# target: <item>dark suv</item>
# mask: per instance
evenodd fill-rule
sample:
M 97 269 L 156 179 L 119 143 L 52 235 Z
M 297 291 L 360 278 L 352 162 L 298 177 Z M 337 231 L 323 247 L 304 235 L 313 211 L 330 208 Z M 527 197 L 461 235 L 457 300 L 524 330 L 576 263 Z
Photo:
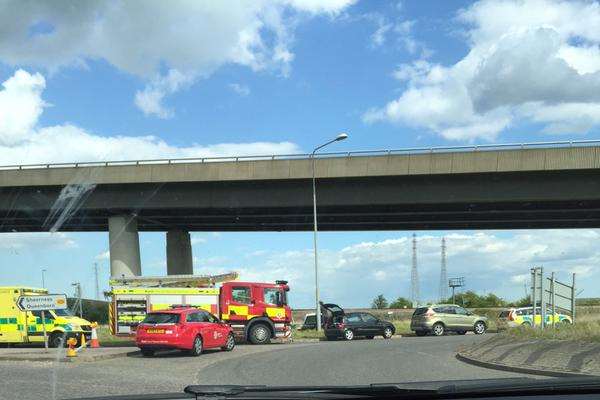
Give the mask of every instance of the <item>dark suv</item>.
M 321 303 L 323 326 L 325 334 L 328 340 L 334 340 L 340 338 L 347 340 L 352 340 L 356 337 L 365 337 L 372 340 L 375 336 L 382 336 L 387 339 L 391 338 L 395 332 L 395 326 L 390 322 L 381 320 L 369 313 L 365 312 L 356 312 L 346 313 L 342 308 L 335 304 L 325 304 Z

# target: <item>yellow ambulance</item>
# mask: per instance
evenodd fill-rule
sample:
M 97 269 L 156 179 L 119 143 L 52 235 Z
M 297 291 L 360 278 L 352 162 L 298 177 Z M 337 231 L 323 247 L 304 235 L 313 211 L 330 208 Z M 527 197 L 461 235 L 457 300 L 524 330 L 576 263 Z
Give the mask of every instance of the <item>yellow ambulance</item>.
M 32 296 L 49 294 L 46 289 L 26 287 L 0 287 L 0 344 L 39 343 L 44 343 L 41 311 L 21 311 L 16 304 L 20 296 Z M 91 322 L 73 315 L 68 309 L 45 311 L 45 324 L 49 346 L 58 347 L 63 339 L 74 337 L 80 342 L 82 333 L 85 337 L 87 342 L 91 337 Z

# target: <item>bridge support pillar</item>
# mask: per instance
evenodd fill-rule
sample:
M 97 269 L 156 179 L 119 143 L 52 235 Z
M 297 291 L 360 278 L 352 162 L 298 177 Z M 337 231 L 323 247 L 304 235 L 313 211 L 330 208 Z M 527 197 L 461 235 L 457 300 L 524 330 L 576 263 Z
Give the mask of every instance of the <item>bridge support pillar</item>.
M 191 242 L 189 232 L 181 230 L 169 230 L 166 235 L 167 275 L 176 275 L 193 274 L 193 263 Z
M 110 216 L 108 221 L 109 229 L 109 243 L 111 274 L 112 277 L 122 277 L 141 276 L 141 267 L 139 237 L 137 223 L 137 219 L 133 216 L 128 215 Z

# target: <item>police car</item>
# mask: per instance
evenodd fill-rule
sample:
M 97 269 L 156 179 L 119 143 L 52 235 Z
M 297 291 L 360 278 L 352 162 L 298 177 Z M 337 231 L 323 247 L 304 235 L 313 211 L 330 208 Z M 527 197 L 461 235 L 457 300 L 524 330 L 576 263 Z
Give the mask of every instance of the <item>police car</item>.
M 534 324 L 533 307 L 525 307 L 523 308 L 514 308 L 502 311 L 498 317 L 497 325 L 499 330 L 505 329 L 518 326 L 533 326 Z M 572 323 L 571 317 L 567 315 L 559 313 L 552 314 L 551 310 L 547 310 L 545 318 L 545 322 L 548 326 L 553 323 L 559 323 L 568 324 Z M 542 320 L 541 315 L 541 308 L 536 306 L 535 325 L 539 326 Z

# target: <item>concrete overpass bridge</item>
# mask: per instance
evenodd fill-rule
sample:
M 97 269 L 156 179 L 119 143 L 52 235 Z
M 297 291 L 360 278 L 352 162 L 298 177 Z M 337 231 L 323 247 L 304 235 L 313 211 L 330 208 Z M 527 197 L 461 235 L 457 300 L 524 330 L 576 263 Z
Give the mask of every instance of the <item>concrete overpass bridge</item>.
M 0 232 L 71 231 L 109 231 L 112 270 L 113 276 L 141 274 L 138 231 L 166 231 L 168 274 L 192 273 L 192 261 L 189 231 L 299 231 L 312 229 L 311 158 L 307 155 L 268 156 L 5 166 L 0 168 Z M 321 154 L 315 159 L 320 230 L 510 229 L 600 227 L 600 141 L 448 147 Z

